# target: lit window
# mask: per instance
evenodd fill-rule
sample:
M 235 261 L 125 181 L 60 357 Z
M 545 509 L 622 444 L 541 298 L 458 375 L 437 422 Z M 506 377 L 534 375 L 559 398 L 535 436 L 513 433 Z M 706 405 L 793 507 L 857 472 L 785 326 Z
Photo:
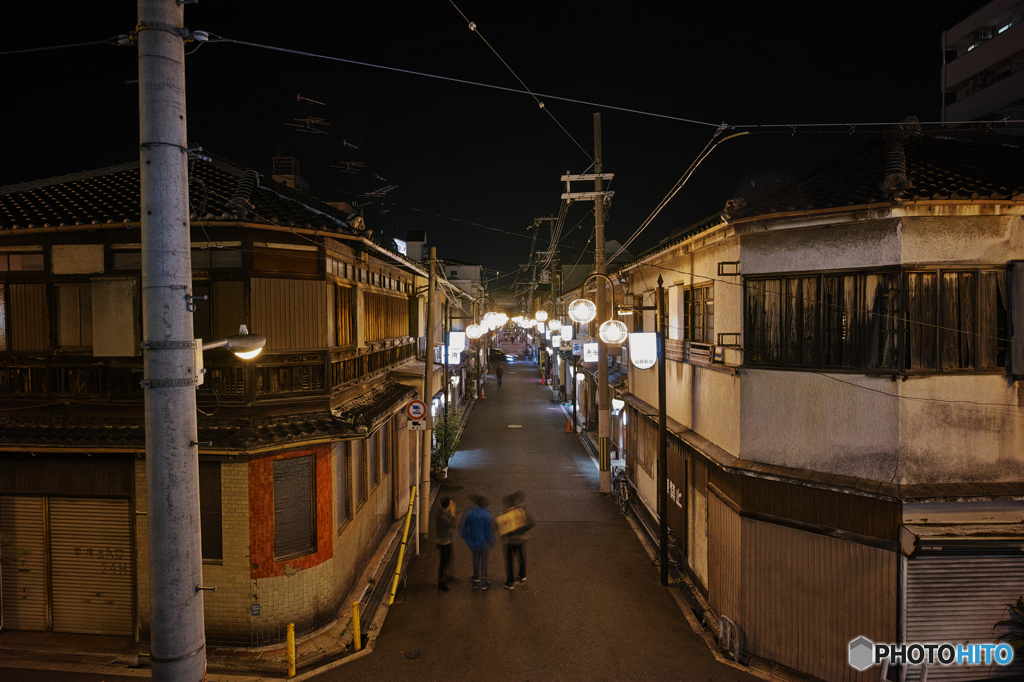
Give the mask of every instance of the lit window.
M 975 45 L 971 44 L 973 45 L 968 46 L 967 50 L 968 52 L 972 51 L 975 47 Z
M 998 29 L 997 34 L 1001 34 L 1002 33 L 1010 28 L 1011 24 L 1007 24 Z

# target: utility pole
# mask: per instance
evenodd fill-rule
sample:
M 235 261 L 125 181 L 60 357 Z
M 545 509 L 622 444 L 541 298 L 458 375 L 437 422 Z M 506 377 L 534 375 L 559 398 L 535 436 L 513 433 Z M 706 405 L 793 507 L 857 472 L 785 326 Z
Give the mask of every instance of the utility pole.
M 429 276 L 428 283 L 425 350 L 424 384 L 423 401 L 427 404 L 426 427 L 423 433 L 423 442 L 420 472 L 421 483 L 420 488 L 419 533 L 421 541 L 426 539 L 429 531 L 430 481 L 433 421 L 432 414 L 433 406 L 432 399 L 433 395 L 432 380 L 434 365 L 434 338 L 433 329 L 435 321 L 433 313 L 436 283 L 436 247 L 430 247 L 428 269 Z
M 598 336 L 598 409 L 599 463 L 600 493 L 611 493 L 610 460 L 609 446 L 610 436 L 610 424 L 607 349 L 607 344 Z M 606 276 L 604 225 L 604 195 L 598 194 L 595 198 L 595 272 Z M 601 119 L 600 113 L 594 113 L 594 165 L 596 177 L 594 181 L 596 194 L 603 191 L 603 180 L 600 176 L 603 172 Z M 597 329 L 608 319 L 606 293 L 603 283 L 598 286 L 596 299 L 597 315 L 595 322 Z
M 658 440 L 658 464 L 657 477 L 659 508 L 659 550 L 661 567 L 660 572 L 661 584 L 665 586 L 669 585 L 668 574 L 668 496 L 667 471 L 667 414 L 665 341 L 666 337 L 665 294 L 662 275 L 659 275 L 657 283 L 656 323 L 658 350 L 658 391 L 659 403 Z
M 595 204 L 595 274 L 606 275 L 604 227 L 604 203 L 615 193 L 603 190 L 603 181 L 612 179 L 613 174 L 603 172 L 601 113 L 594 113 L 594 174 L 563 175 L 561 179 L 566 183 L 566 191 L 560 197 L 565 200 L 593 200 Z M 607 356 L 607 345 L 597 333 L 598 351 L 598 420 L 600 493 L 611 493 L 610 456 L 609 448 L 610 434 L 610 423 Z M 598 332 L 602 323 L 609 319 L 607 308 L 607 295 L 603 283 L 597 287 L 596 300 L 597 316 L 590 324 L 590 336 Z M 593 179 L 596 189 L 592 192 L 570 192 L 570 182 Z
M 141 233 L 143 311 L 143 335 L 148 551 L 151 645 L 154 681 L 199 682 L 205 679 L 206 668 L 197 437 L 195 346 L 192 315 L 189 311 L 192 278 L 188 200 L 184 50 L 183 6 L 175 0 L 139 0 L 137 29 L 139 70 Z

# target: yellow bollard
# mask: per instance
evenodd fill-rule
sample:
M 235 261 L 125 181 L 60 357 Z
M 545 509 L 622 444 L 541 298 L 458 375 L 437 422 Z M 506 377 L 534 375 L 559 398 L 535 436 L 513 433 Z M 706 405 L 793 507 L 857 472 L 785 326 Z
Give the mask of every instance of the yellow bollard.
M 295 677 L 296 673 L 296 662 L 295 645 L 294 624 L 290 622 L 287 627 L 287 644 L 288 666 L 288 679 Z
M 362 647 L 359 617 L 359 602 L 353 602 L 353 621 L 354 643 L 355 651 L 360 651 Z

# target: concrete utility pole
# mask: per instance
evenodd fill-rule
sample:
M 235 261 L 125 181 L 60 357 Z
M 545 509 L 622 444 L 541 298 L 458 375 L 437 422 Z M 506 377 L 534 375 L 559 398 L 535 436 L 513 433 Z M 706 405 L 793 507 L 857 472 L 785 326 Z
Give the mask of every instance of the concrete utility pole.
M 665 340 L 667 336 L 665 308 L 665 291 L 662 278 L 660 274 L 657 281 L 656 324 L 658 351 L 658 389 L 659 403 L 658 440 L 658 462 L 657 477 L 659 508 L 659 547 L 661 584 L 665 586 L 669 585 L 668 572 L 668 499 L 667 468 L 667 412 Z
M 142 280 L 148 547 L 151 644 L 154 681 L 199 682 L 205 678 L 206 668 L 198 471 L 195 352 L 192 314 L 188 311 L 191 289 L 190 234 L 188 203 L 183 8 L 176 0 L 139 0 L 137 28 L 139 69 Z
M 428 281 L 425 351 L 424 386 L 423 399 L 427 406 L 426 427 L 423 433 L 423 444 L 421 462 L 420 506 L 419 515 L 419 533 L 421 541 L 426 539 L 429 531 L 430 485 L 433 422 L 432 413 L 432 399 L 433 393 L 432 380 L 434 365 L 434 316 L 433 312 L 436 283 L 436 247 L 430 247 L 428 269 L 429 276 Z
M 610 456 L 609 448 L 610 434 L 610 423 L 607 354 L 607 345 L 598 335 L 598 425 L 599 447 L 599 489 L 601 493 L 611 493 Z M 604 196 L 599 194 L 595 199 L 595 272 L 606 276 L 604 225 Z M 603 173 L 601 118 L 600 113 L 594 113 L 594 166 L 596 175 Z M 608 319 L 606 291 L 602 281 L 597 288 L 596 300 L 597 316 L 594 321 L 595 331 Z M 603 189 L 603 179 L 598 176 L 595 180 L 595 192 L 600 193 Z

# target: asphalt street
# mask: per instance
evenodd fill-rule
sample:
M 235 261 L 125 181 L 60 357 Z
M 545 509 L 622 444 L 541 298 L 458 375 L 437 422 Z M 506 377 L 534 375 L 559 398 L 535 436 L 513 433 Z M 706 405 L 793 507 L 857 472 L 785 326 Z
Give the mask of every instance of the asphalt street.
M 574 680 L 667 680 L 750 681 L 758 678 L 716 661 L 703 641 L 694 632 L 667 588 L 660 586 L 658 572 L 611 497 L 599 494 L 597 469 L 576 434 L 565 432 L 566 418 L 547 388 L 541 386 L 537 366 L 521 360 L 507 364 L 501 389 L 490 376 L 486 385 L 486 399 L 477 400 L 440 493 L 455 500 L 460 517 L 473 493 L 488 497 L 492 513 L 501 513 L 503 497 L 519 489 L 526 493 L 526 502 L 537 521 L 527 544 L 527 582 L 504 590 L 504 552 L 500 544 L 490 553 L 490 589 L 474 589 L 470 552 L 462 540 L 455 540 L 451 592 L 437 590 L 437 558 L 433 527 L 411 567 L 408 584 L 392 607 L 371 654 L 316 677 L 323 680 L 513 680 L 521 681 Z M 503 346 L 513 353 L 520 348 Z

